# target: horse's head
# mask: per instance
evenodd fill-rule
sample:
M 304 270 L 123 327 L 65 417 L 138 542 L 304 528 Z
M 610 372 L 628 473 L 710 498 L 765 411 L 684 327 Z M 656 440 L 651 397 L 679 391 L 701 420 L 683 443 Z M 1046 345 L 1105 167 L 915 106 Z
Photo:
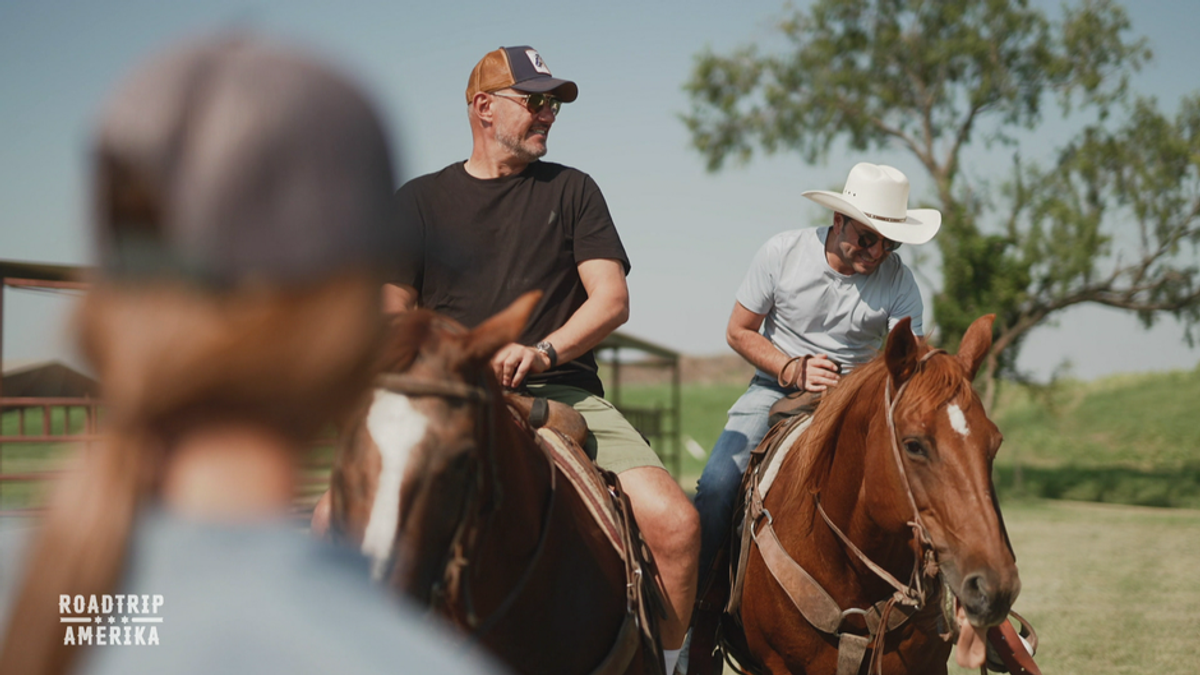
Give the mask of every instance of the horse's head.
M 884 357 L 893 428 L 887 431 L 892 440 L 890 455 L 891 474 L 910 487 L 911 500 L 898 513 L 917 513 L 929 536 L 948 584 L 961 602 L 972 625 L 991 626 L 1004 620 L 1021 587 L 1018 574 L 995 496 L 991 475 L 993 461 L 1003 437 L 987 415 L 971 383 L 991 344 L 992 314 L 976 320 L 964 336 L 957 357 L 927 348 L 914 338 L 907 318 L 899 323 L 888 336 Z
M 497 496 L 488 493 L 489 461 L 485 445 L 491 442 L 494 406 L 501 406 L 499 387 L 489 365 L 493 355 L 503 346 L 516 340 L 541 293 L 533 292 L 521 297 L 505 310 L 470 331 L 444 316 L 420 308 L 394 317 L 383 353 L 380 378 L 371 398 L 343 438 L 334 469 L 332 519 L 335 532 L 354 543 L 372 560 L 372 575 L 426 602 L 441 578 L 467 510 Z

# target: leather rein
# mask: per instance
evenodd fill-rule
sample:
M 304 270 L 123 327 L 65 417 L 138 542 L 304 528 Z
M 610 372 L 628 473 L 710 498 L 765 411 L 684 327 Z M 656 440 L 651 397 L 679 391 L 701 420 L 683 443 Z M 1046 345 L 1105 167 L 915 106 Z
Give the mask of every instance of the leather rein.
M 873 650 L 868 670 L 881 673 L 883 646 L 886 634 L 900 627 L 914 614 L 923 609 L 931 598 L 922 582 L 923 577 L 935 578 L 938 573 L 938 561 L 929 533 L 921 518 L 904 465 L 895 424 L 896 408 L 914 374 L 899 387 L 893 398 L 891 379 L 885 384 L 884 398 L 892 453 L 903 481 L 914 518 L 907 524 L 913 529 L 915 539 L 913 572 L 907 584 L 903 584 L 859 549 L 832 521 L 821 505 L 819 493 L 813 494 L 817 510 L 830 529 L 850 552 L 868 568 L 897 591 L 891 597 L 867 609 L 853 608 L 842 610 L 825 589 L 784 550 L 773 527 L 773 518 L 763 504 L 756 477 L 751 498 L 751 536 L 767 566 L 794 605 L 815 629 L 839 637 L 838 675 L 858 673 L 867 648 Z M 861 615 L 866 620 L 869 636 L 862 636 L 842 631 L 842 624 L 850 615 Z M 945 350 L 936 349 L 924 354 L 917 367 L 937 354 L 945 354 Z M 766 522 L 759 528 L 758 523 L 765 516 Z
M 905 493 L 913 513 L 913 519 L 907 523 L 911 527 L 918 546 L 914 552 L 913 572 L 907 585 L 902 584 L 883 568 L 869 559 L 830 519 L 820 503 L 819 495 L 814 495 L 819 513 L 831 529 L 853 554 L 878 576 L 898 591 L 894 599 L 898 602 L 920 608 L 925 604 L 926 592 L 922 584 L 922 576 L 936 577 L 939 567 L 931 538 L 919 512 L 903 460 L 895 424 L 896 409 L 903 393 L 914 377 L 910 377 L 898 390 L 894 399 L 891 395 L 890 377 L 884 393 L 890 443 L 893 457 L 905 487 Z M 918 365 L 938 354 L 946 354 L 944 350 L 934 349 L 923 356 Z
M 512 606 L 528 584 L 546 547 L 557 494 L 556 472 L 551 459 L 546 457 L 549 466 L 550 488 L 543 514 L 538 541 L 530 558 L 517 581 L 495 611 L 481 622 L 475 611 L 469 576 L 466 572 L 469 562 L 466 551 L 474 545 L 482 531 L 490 526 L 504 496 L 496 464 L 496 435 L 493 396 L 485 386 L 389 373 L 376 377 L 376 386 L 405 396 L 427 396 L 461 400 L 482 406 L 486 429 L 478 429 L 487 440 L 482 459 L 490 464 L 493 500 L 487 509 L 487 521 L 481 524 L 477 521 L 483 510 L 473 508 L 483 492 L 483 474 L 476 463 L 473 469 L 477 488 L 470 492 L 464 507 L 466 516 L 461 519 L 444 557 L 443 578 L 433 586 L 431 604 L 440 604 L 451 610 L 455 598 L 461 598 L 465 608 L 465 621 L 474 640 L 480 640 L 493 628 Z

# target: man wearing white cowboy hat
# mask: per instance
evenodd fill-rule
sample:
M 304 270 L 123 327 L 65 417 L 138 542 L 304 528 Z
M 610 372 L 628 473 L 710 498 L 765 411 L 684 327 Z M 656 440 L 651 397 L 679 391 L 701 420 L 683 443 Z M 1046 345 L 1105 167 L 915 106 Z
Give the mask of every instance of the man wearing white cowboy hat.
M 889 330 L 904 317 L 911 317 L 913 333 L 921 337 L 923 305 L 914 277 L 895 252 L 903 244 L 921 244 L 931 240 L 941 225 L 941 213 L 932 209 L 908 209 L 909 183 L 904 174 L 891 166 L 859 163 L 851 170 L 841 194 L 827 191 L 807 191 L 802 195 L 834 211 L 832 226 L 789 231 L 774 236 L 758 251 L 739 290 L 727 328 L 727 340 L 731 347 L 758 369 L 748 388 L 729 411 L 726 427 L 716 443 L 697 487 L 695 504 L 700 514 L 702 537 L 699 573 L 703 584 L 730 529 L 737 490 L 752 451 L 769 430 L 768 411 L 774 403 L 792 391 L 821 392 L 837 383 L 840 374 L 871 359 L 881 347 Z

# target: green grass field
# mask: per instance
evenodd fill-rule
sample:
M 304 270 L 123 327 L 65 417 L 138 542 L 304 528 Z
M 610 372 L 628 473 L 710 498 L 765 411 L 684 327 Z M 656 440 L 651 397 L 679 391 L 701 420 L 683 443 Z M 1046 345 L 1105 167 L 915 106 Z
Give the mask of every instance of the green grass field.
M 1041 640 L 1037 661 L 1044 673 L 1063 675 L 1158 675 L 1194 673 L 1200 660 L 1200 584 L 1196 579 L 1196 568 L 1200 561 L 1200 510 L 1167 509 L 1041 500 L 1008 500 L 1002 506 L 1015 551 L 1023 587 L 1014 608 L 1033 623 Z M 956 668 L 952 661 L 951 672 L 974 672 Z

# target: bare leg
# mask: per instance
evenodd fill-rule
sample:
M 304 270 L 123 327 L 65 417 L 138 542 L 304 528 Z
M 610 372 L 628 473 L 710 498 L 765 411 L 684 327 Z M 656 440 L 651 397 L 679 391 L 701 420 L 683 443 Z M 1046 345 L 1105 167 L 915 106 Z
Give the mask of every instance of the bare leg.
M 653 553 L 667 593 L 668 617 L 661 627 L 661 638 L 665 649 L 679 649 L 683 643 L 689 623 L 696 590 L 698 557 L 700 541 L 699 516 L 685 494 L 668 472 L 658 467 L 640 467 L 622 472 L 619 476 L 623 489 L 629 497 L 634 514 L 642 534 Z

